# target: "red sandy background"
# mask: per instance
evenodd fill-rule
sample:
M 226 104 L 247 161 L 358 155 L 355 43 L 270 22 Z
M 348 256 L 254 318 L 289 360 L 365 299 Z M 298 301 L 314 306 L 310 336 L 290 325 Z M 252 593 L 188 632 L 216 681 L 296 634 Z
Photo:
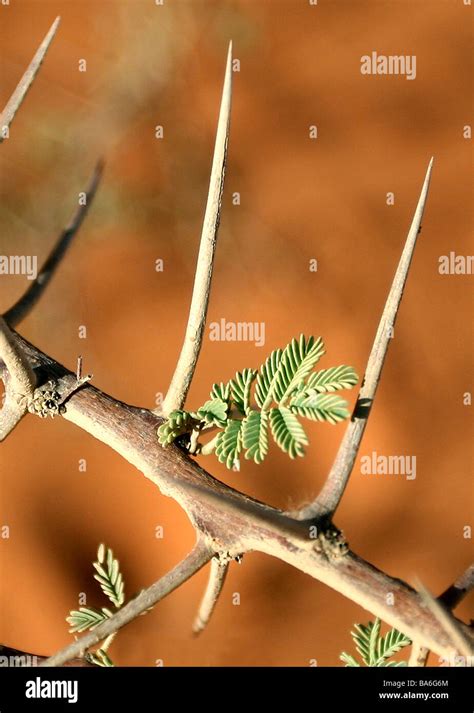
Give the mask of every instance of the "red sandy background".
M 415 584 L 417 577 L 435 594 L 443 590 L 472 559 L 472 540 L 463 538 L 463 527 L 472 524 L 472 419 L 462 395 L 472 389 L 472 297 L 467 276 L 440 276 L 439 255 L 469 253 L 472 142 L 463 138 L 463 127 L 471 122 L 472 73 L 469 46 L 472 9 L 460 0 L 319 2 L 315 7 L 303 1 L 168 2 L 158 7 L 151 0 L 81 1 L 18 0 L 0 8 L 0 101 L 6 101 L 56 14 L 63 16 L 59 33 L 0 153 L 0 254 L 46 254 L 70 214 L 99 154 L 108 161 L 102 187 L 81 234 L 44 299 L 20 330 L 29 340 L 71 368 L 80 352 L 98 387 L 124 401 L 152 407 L 156 391 L 166 391 L 185 326 L 206 193 L 227 45 L 231 37 L 242 71 L 235 73 L 230 153 L 209 320 L 265 321 L 266 347 L 205 341 L 188 405 L 199 406 L 213 381 L 228 379 L 239 368 L 259 365 L 269 351 L 301 333 L 322 335 L 328 348 L 322 366 L 350 363 L 362 374 L 379 316 L 409 225 L 430 156 L 436 159 L 426 217 L 381 384 L 360 454 L 417 455 L 417 479 L 361 475 L 358 463 L 337 519 L 354 550 L 385 571 Z M 10 526 L 10 539 L 0 541 L 0 642 L 45 655 L 70 641 L 64 617 L 85 591 L 90 605 L 104 604 L 91 577 L 91 563 L 99 541 L 111 545 L 121 562 L 129 595 L 150 584 L 188 552 L 194 533 L 182 511 L 113 452 L 67 422 L 26 418 L 0 449 L 0 524 Z M 282 563 L 257 554 L 232 567 L 221 602 L 206 633 L 194 640 L 189 629 L 207 575 L 203 572 L 120 634 L 110 653 L 120 665 L 237 665 L 336 665 L 341 649 L 351 647 L 350 627 L 372 616 L 333 591 Z M 263 467 L 245 463 L 240 474 L 230 473 L 212 457 L 204 462 L 213 475 L 252 495 L 284 508 L 305 502 L 318 493 L 345 427 L 310 424 L 308 457 L 295 463 L 274 448 Z M 417 79 L 360 75 L 360 56 L 371 53 L 417 55 Z M 24 277 L 2 277 L 0 310 L 5 310 L 25 288 Z M 153 270 L 157 257 L 166 261 L 163 274 Z M 87 325 L 88 340 L 78 339 L 78 326 Z M 153 138 L 157 124 L 164 126 L 164 140 Z M 318 259 L 318 273 L 308 271 L 309 259 Z M 318 126 L 318 140 L 309 140 L 308 129 Z M 78 72 L 78 60 L 87 59 L 87 73 Z M 395 193 L 395 206 L 385 205 L 388 191 Z M 241 206 L 231 204 L 234 191 L 241 193 Z M 457 610 L 466 618 L 472 599 Z M 233 606 L 232 593 L 240 592 L 241 606 Z M 155 539 L 156 526 L 164 527 L 164 539 Z M 77 470 L 82 458 L 87 459 L 87 473 Z

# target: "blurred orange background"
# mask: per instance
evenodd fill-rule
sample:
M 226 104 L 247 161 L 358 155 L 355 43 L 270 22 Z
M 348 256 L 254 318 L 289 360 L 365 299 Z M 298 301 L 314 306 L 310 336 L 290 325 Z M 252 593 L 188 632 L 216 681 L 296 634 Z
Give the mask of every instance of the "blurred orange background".
M 177 0 L 160 6 L 149 0 L 83 1 L 18 0 L 0 8 L 0 102 L 5 103 L 56 15 L 63 16 L 59 32 L 0 152 L 0 253 L 45 256 L 71 213 L 99 155 L 107 159 L 103 183 L 81 233 L 40 305 L 18 331 L 70 369 L 80 353 L 97 386 L 125 402 L 153 408 L 156 392 L 166 392 L 184 332 L 205 202 L 228 41 L 232 37 L 241 72 L 235 72 L 230 151 L 209 319 L 266 323 L 266 344 L 211 342 L 207 333 L 188 405 L 194 409 L 204 400 L 213 381 L 228 380 L 237 369 L 260 365 L 269 352 L 302 332 L 324 337 L 327 351 L 321 367 L 350 363 L 362 374 L 383 305 L 409 226 L 430 156 L 436 160 L 424 224 L 378 394 L 360 452 L 417 456 L 417 478 L 361 475 L 359 458 L 336 520 L 355 551 L 386 572 L 440 593 L 472 560 L 472 540 L 463 536 L 473 517 L 471 407 L 463 404 L 463 394 L 472 391 L 472 289 L 469 276 L 438 274 L 438 256 L 471 252 L 472 143 L 462 135 L 472 116 L 471 9 L 460 0 L 403 1 L 243 1 Z M 42 421 L 28 416 L 0 448 L 0 525 L 9 525 L 10 539 L 0 539 L 0 642 L 40 654 L 51 653 L 71 640 L 64 618 L 84 591 L 89 605 L 104 606 L 90 566 L 100 541 L 112 546 L 122 565 L 128 596 L 153 582 L 182 558 L 193 544 L 193 530 L 179 507 L 107 447 L 61 419 Z M 210 627 L 198 638 L 191 637 L 190 626 L 208 574 L 204 571 L 120 633 L 110 652 L 118 665 L 251 665 L 339 665 L 339 652 L 352 649 L 350 626 L 374 617 L 316 581 L 278 561 L 253 553 L 232 568 Z M 213 476 L 283 509 L 314 498 L 325 479 L 346 425 L 307 424 L 310 446 L 304 459 L 292 462 L 274 447 L 261 467 L 244 462 L 240 473 L 230 473 L 212 457 L 200 459 Z M 417 77 L 361 75 L 360 56 L 372 53 L 417 56 Z M 2 277 L 0 310 L 6 310 L 28 285 L 24 277 Z M 473 599 L 456 610 L 466 620 Z M 164 126 L 164 139 L 155 139 L 155 126 Z M 309 126 L 318 126 L 318 139 L 309 139 Z M 164 259 L 164 272 L 155 272 L 156 259 Z M 77 336 L 80 325 L 87 326 L 87 340 Z M 395 193 L 395 205 L 386 205 L 387 192 Z M 309 271 L 309 260 L 316 258 L 319 271 Z M 87 472 L 79 472 L 79 459 L 87 460 Z M 87 72 L 78 71 L 80 59 L 87 60 Z M 165 528 L 162 540 L 154 537 L 158 526 Z M 233 604 L 233 593 L 240 592 L 240 607 Z

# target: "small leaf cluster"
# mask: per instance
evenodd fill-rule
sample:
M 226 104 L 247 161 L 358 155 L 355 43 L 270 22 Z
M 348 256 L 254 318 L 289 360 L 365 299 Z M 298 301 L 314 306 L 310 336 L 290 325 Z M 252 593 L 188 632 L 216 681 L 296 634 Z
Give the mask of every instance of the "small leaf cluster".
M 370 622 L 366 625 L 359 624 L 355 625 L 355 629 L 351 633 L 357 651 L 360 655 L 364 664 L 370 667 L 406 667 L 406 661 L 390 661 L 390 659 L 403 648 L 411 644 L 411 640 L 402 633 L 393 628 L 384 636 L 380 636 L 381 622 L 378 618 L 374 622 Z M 360 667 L 361 665 L 353 656 L 343 651 L 339 657 L 347 667 Z
M 258 370 L 249 368 L 237 373 L 229 382 L 214 384 L 208 401 L 196 411 L 173 411 L 158 430 L 159 441 L 165 447 L 175 441 L 186 447 L 192 453 L 208 453 L 213 449 L 199 443 L 200 434 L 215 427 L 220 430 L 213 443 L 217 458 L 229 468 L 238 468 L 241 455 L 259 464 L 264 460 L 268 452 L 270 435 L 278 446 L 292 458 L 304 456 L 308 440 L 300 418 L 335 424 L 349 417 L 347 402 L 334 392 L 351 388 L 358 382 L 358 376 L 353 368 L 343 365 L 314 372 L 314 367 L 325 351 L 322 339 L 301 335 L 298 339 L 294 339 L 283 349 L 275 349 Z
M 124 581 L 120 570 L 119 561 L 115 559 L 112 549 L 107 548 L 102 543 L 97 550 L 97 559 L 93 564 L 95 572 L 93 576 L 99 583 L 103 594 L 107 597 L 117 610 L 121 608 L 125 601 Z M 66 619 L 70 626 L 69 633 L 81 633 L 87 630 L 91 630 L 107 619 L 113 616 L 113 612 L 105 606 L 99 609 L 85 606 L 71 611 Z M 86 654 L 87 661 L 103 667 L 109 667 L 114 665 L 106 652 L 116 635 L 112 633 L 104 642 L 101 648 L 95 652 Z

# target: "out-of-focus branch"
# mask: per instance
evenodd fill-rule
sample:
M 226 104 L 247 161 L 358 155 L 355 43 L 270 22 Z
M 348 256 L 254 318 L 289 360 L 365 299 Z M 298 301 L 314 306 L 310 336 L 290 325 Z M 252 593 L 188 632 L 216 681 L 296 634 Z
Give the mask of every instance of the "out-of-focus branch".
M 90 632 L 44 661 L 39 665 L 51 667 L 63 665 L 74 657 L 82 657 L 89 648 L 111 635 L 149 609 L 192 576 L 211 559 L 213 553 L 202 539 L 200 540 L 186 558 L 174 568 L 151 586 L 143 591 L 135 598 L 111 617 L 96 627 Z
M 66 253 L 85 218 L 95 196 L 103 171 L 103 162 L 99 161 L 96 166 L 85 192 L 84 202 L 79 204 L 72 216 L 67 227 L 63 230 L 51 252 L 40 270 L 36 278 L 22 296 L 4 315 L 5 321 L 12 326 L 18 326 L 31 311 L 38 301 L 48 285 Z
M 399 307 L 401 301 L 417 239 L 420 230 L 429 188 L 433 161 L 433 157 L 429 164 L 417 206 L 408 235 L 383 312 L 368 361 L 362 384 L 353 413 L 339 448 L 336 458 L 325 483 L 320 493 L 314 502 L 299 511 L 298 517 L 305 519 L 318 516 L 331 517 L 340 503 L 354 465 L 377 389 Z
M 211 561 L 208 583 L 202 600 L 195 620 L 193 626 L 193 631 L 196 635 L 203 631 L 210 619 L 214 610 L 222 590 L 229 567 L 229 561 L 225 558 L 223 559 L 216 556 Z
M 440 602 L 446 607 L 451 610 L 455 608 L 474 588 L 474 564 L 471 564 L 455 582 L 443 592 L 439 598 Z
M 229 43 L 228 54 L 211 173 L 209 189 L 195 276 L 192 298 L 184 340 L 179 358 L 169 387 L 161 408 L 155 411 L 166 416 L 173 410 L 181 408 L 185 401 L 194 373 L 201 348 L 207 314 L 220 217 L 230 125 L 232 85 L 232 43 Z
M 57 17 L 46 35 L 13 93 L 7 103 L 0 117 L 0 144 L 4 139 L 7 131 L 34 80 L 59 25 L 61 17 Z

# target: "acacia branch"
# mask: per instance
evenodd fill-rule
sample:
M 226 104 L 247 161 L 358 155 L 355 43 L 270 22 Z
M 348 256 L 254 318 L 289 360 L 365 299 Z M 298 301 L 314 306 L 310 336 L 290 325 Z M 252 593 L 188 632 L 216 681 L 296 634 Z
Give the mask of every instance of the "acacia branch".
M 232 43 L 229 43 L 224 82 L 212 165 L 209 189 L 197 263 L 191 303 L 183 345 L 171 382 L 161 408 L 155 411 L 167 416 L 173 410 L 181 408 L 185 401 L 194 373 L 201 348 L 206 321 L 219 225 L 225 173 L 230 124 L 232 85 Z
M 421 225 L 429 188 L 433 161 L 433 157 L 429 164 L 411 226 L 407 238 L 381 318 L 368 361 L 365 373 L 352 416 L 338 450 L 336 458 L 323 487 L 315 501 L 299 511 L 299 517 L 303 519 L 318 516 L 331 517 L 339 505 L 352 471 L 374 400 L 396 319 L 409 271 L 418 235 L 421 230 Z
M 35 78 L 53 38 L 55 35 L 60 22 L 60 17 L 58 16 L 53 23 L 26 70 L 0 116 L 0 143 L 6 138 L 7 132 L 15 116 Z
M 211 552 L 209 559 L 218 551 L 232 559 L 246 552 L 259 551 L 280 559 L 326 584 L 404 633 L 413 640 L 418 640 L 439 655 L 450 657 L 453 653 L 453 641 L 421 596 L 407 584 L 382 572 L 350 551 L 340 553 L 337 546 L 327 549 L 325 524 L 320 522 L 320 536 L 313 540 L 314 520 L 301 521 L 229 487 L 214 478 L 174 444 L 165 449 L 158 442 L 156 431 L 162 420 L 150 411 L 125 404 L 105 394 L 90 384 L 86 384 L 69 398 L 62 417 L 77 425 L 115 450 L 158 486 L 163 494 L 174 498 L 185 510 L 197 532 L 204 533 Z M 58 379 L 70 374 L 66 369 L 13 332 L 15 338 L 33 367 L 40 369 L 47 379 Z M 472 641 L 474 634 L 468 627 L 458 622 L 465 636 Z
M 89 384 L 71 390 L 59 414 L 113 448 L 184 508 L 198 534 L 198 544 L 183 562 L 92 632 L 49 659 L 44 665 L 60 665 L 118 630 L 182 583 L 215 555 L 227 561 L 246 552 L 259 551 L 280 559 L 326 584 L 403 632 L 413 640 L 441 655 L 450 655 L 458 648 L 463 651 L 474 637 L 470 628 L 450 617 L 448 626 L 429 600 L 405 583 L 382 572 L 350 551 L 342 535 L 328 520 L 340 500 L 355 458 L 367 417 L 361 411 L 372 403 L 388 344 L 388 328 L 393 326 L 406 279 L 426 199 L 431 168 L 430 164 L 420 200 L 379 328 L 354 416 L 346 435 L 346 452 L 342 449 L 343 469 L 333 468 L 320 502 L 309 509 L 310 519 L 302 510 L 295 517 L 253 499 L 217 481 L 175 445 L 165 449 L 159 444 L 156 431 L 162 421 L 156 413 L 119 402 Z M 231 87 L 231 53 L 229 49 L 210 186 L 188 325 L 178 365 L 165 401 L 164 413 L 183 404 L 199 354 L 206 316 L 222 194 L 229 126 Z M 39 370 L 46 381 L 78 382 L 73 374 L 7 327 L 4 349 L 11 349 L 22 364 L 26 359 L 30 370 Z M 213 574 L 211 584 L 204 598 L 204 611 L 212 609 L 216 591 L 224 578 Z M 29 303 L 28 310 L 39 298 L 41 291 Z M 45 274 L 51 277 L 51 265 Z M 317 536 L 313 537 L 316 522 Z
M 46 660 L 39 665 L 45 667 L 59 666 L 76 657 L 82 657 L 89 648 L 103 640 L 145 612 L 187 580 L 211 559 L 213 554 L 204 541 L 200 539 L 186 558 L 160 579 L 141 593 L 111 617 L 100 624 L 91 631 Z

